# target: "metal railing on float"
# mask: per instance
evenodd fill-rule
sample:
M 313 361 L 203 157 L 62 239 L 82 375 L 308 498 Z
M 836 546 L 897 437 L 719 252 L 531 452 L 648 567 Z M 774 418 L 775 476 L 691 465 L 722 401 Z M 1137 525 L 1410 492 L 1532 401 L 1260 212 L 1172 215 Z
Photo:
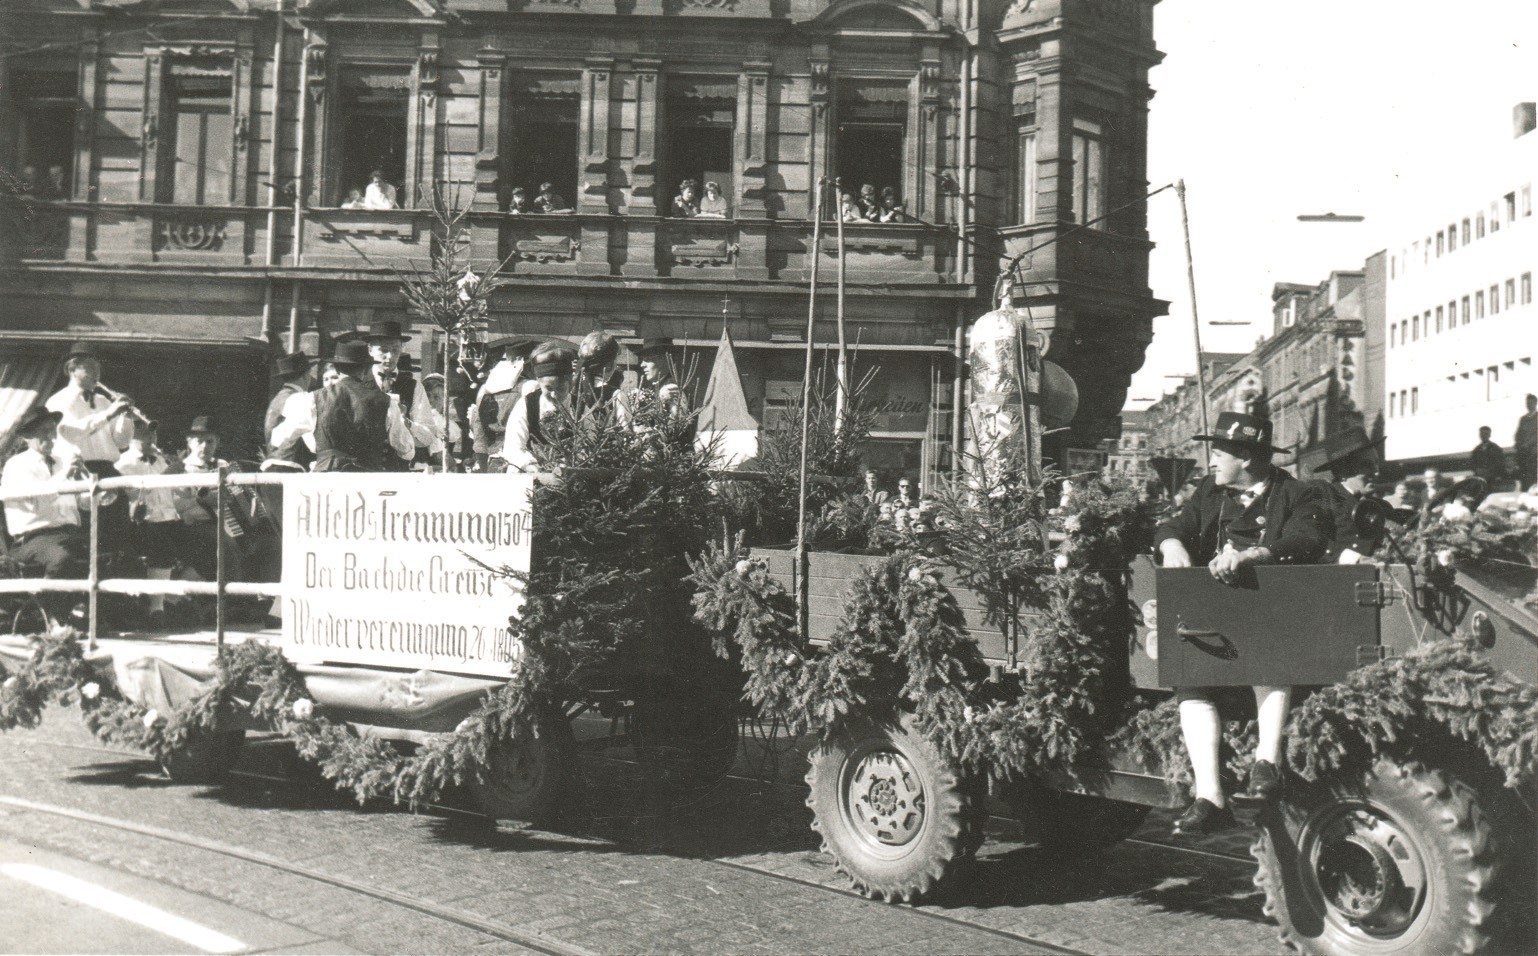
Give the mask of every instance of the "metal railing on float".
M 281 486 L 296 480 L 305 481 L 310 475 L 233 471 L 226 466 L 212 472 L 83 479 L 25 487 L 0 492 L 0 501 L 24 500 L 50 495 L 88 495 L 89 541 L 88 577 L 84 579 L 40 578 L 0 578 L 0 594 L 36 595 L 54 593 L 87 594 L 88 637 L 93 641 L 99 636 L 99 596 L 105 593 L 129 596 L 214 597 L 214 641 L 222 649 L 226 636 L 227 597 L 281 598 L 282 582 L 249 583 L 229 581 L 228 552 L 232 541 L 223 519 L 232 503 L 230 490 L 239 487 Z M 215 494 L 212 516 L 215 529 L 215 581 L 207 581 L 100 577 L 102 550 L 100 538 L 102 500 L 108 493 L 153 489 L 213 489 Z

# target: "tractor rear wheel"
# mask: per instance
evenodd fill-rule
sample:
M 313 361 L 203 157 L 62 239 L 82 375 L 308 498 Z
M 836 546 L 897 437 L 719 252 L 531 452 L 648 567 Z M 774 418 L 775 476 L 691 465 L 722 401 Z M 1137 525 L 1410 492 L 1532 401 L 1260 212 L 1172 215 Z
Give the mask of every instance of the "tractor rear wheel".
M 489 817 L 535 827 L 546 827 L 557 821 L 570 806 L 578 780 L 574 739 L 570 724 L 562 714 L 553 713 L 542 718 L 526 733 L 494 743 L 490 748 L 488 763 L 470 783 L 470 788 L 482 810 Z
M 985 812 L 978 797 L 979 788 L 941 755 L 933 745 L 915 731 L 911 716 L 893 720 L 852 719 L 812 752 L 806 780 L 811 790 L 807 802 L 814 814 L 813 827 L 822 834 L 823 848 L 863 895 L 892 902 L 915 902 L 931 896 L 955 879 L 973 857 L 980 843 Z
M 1405 956 L 1428 953 L 1481 953 L 1489 951 L 1496 910 L 1495 887 L 1501 852 L 1477 790 L 1446 771 L 1381 757 L 1364 780 L 1308 783 L 1292 778 L 1285 796 L 1262 811 L 1261 830 L 1252 850 L 1260 865 L 1255 881 L 1267 896 L 1266 912 L 1279 922 L 1281 939 L 1301 953 L 1337 956 Z

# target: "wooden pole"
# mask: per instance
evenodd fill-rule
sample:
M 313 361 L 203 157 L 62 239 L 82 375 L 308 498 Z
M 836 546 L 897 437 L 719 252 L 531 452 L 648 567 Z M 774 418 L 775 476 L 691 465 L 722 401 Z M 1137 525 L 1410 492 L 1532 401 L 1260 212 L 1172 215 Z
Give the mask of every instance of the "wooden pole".
M 98 636 L 98 599 L 100 576 L 100 509 L 97 486 L 98 476 L 93 472 L 90 477 L 89 502 L 90 529 L 89 544 L 90 564 L 89 568 L 88 613 L 88 636 L 90 645 L 94 647 Z
M 1203 355 L 1201 343 L 1194 270 L 1185 185 L 1184 180 L 1180 178 L 1175 185 L 1181 208 L 1188 281 L 1196 354 L 1196 380 L 1198 388 L 1202 434 L 1210 434 L 1208 418 L 1208 404 Z
M 822 210 L 822 201 L 827 182 L 826 176 L 817 181 L 814 201 L 810 280 L 804 374 L 803 378 L 801 408 L 802 416 L 800 462 L 798 480 L 798 514 L 796 548 L 796 572 L 798 627 L 801 639 L 805 641 L 809 635 L 808 584 L 809 563 L 806 538 L 806 520 L 809 459 L 808 453 L 813 362 L 813 348 L 816 314 L 816 301 L 819 275 Z
M 216 648 L 222 653 L 225 641 L 226 585 L 227 574 L 226 567 L 225 518 L 227 502 L 226 486 L 228 465 L 221 464 L 218 470 L 218 481 L 216 487 L 215 529 L 216 533 L 216 569 L 215 624 Z
M 451 452 L 451 437 L 452 422 L 450 415 L 450 407 L 449 368 L 452 334 L 445 331 L 444 338 L 442 372 L 443 380 L 443 413 L 444 417 L 443 434 L 443 445 L 441 457 L 441 471 L 447 474 L 450 470 Z
M 842 190 L 841 179 L 835 178 L 834 183 L 838 261 L 837 265 L 836 322 L 838 348 L 836 370 L 835 423 L 836 434 L 843 434 L 848 396 L 848 365 L 845 308 L 846 253 L 842 204 Z

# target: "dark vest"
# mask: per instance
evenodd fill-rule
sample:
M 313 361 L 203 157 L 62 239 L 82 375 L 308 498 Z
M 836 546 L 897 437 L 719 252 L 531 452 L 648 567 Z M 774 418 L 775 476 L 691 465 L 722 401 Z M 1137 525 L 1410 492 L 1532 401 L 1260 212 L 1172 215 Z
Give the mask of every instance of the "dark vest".
M 389 450 L 387 432 L 389 397 L 375 386 L 369 387 L 349 377 L 321 390 L 317 395 L 315 438 L 316 442 L 316 471 L 383 471 L 387 456 L 393 457 Z

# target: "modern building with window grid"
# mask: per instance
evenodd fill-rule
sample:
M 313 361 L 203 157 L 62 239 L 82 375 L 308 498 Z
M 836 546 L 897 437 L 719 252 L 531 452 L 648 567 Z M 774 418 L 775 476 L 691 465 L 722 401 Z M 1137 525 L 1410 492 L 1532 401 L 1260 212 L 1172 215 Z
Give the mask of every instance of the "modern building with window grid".
M 1409 218 L 1391 248 L 1385 298 L 1384 350 L 1386 458 L 1398 468 L 1415 471 L 1431 464 L 1448 471 L 1467 471 L 1480 426 L 1491 426 L 1494 440 L 1509 452 L 1527 393 L 1538 393 L 1538 310 L 1533 301 L 1533 273 L 1538 270 L 1538 220 L 1533 213 L 1533 189 L 1538 180 L 1538 134 L 1534 133 L 1534 103 L 1521 103 L 1514 109 L 1514 139 L 1503 148 L 1483 153 L 1472 150 L 1447 169 L 1438 191 L 1450 199 L 1433 203 L 1413 199 L 1403 204 Z
M 130 392 L 175 435 L 192 415 L 211 410 L 240 430 L 236 446 L 254 444 L 270 358 L 294 341 L 322 351 L 331 337 L 383 318 L 411 324 L 409 350 L 429 372 L 441 361 L 433 332 L 404 311 L 398 273 L 427 263 L 432 239 L 427 205 L 435 189 L 461 198 L 479 263 L 506 260 L 507 286 L 492 303 L 493 332 L 578 336 L 603 327 L 627 342 L 670 336 L 679 364 L 707 371 L 724 325 L 730 329 L 751 411 L 762 422 L 799 390 L 812 256 L 822 256 L 816 339 L 834 342 L 837 198 L 828 192 L 824 239 L 813 248 L 814 183 L 831 176 L 857 197 L 865 184 L 903 208 L 896 221 L 845 223 L 848 332 L 879 408 L 871 460 L 888 471 L 923 475 L 947 467 L 961 423 L 964 330 L 988 305 L 1002 262 L 1021 254 L 1016 298 L 1052 336 L 1050 357 L 1076 378 L 1082 406 L 1056 445 L 1091 448 L 1117 433 L 1125 391 L 1164 306 L 1147 287 L 1146 130 L 1154 0 L 496 0 L 191 0 L 167 5 L 40 0 L 7 7 L 0 80 L 0 161 L 11 181 L 0 333 L 9 355 L 54 360 L 76 336 L 109 341 L 107 384 Z M 713 216 L 680 215 L 682 181 L 717 184 L 726 207 Z

